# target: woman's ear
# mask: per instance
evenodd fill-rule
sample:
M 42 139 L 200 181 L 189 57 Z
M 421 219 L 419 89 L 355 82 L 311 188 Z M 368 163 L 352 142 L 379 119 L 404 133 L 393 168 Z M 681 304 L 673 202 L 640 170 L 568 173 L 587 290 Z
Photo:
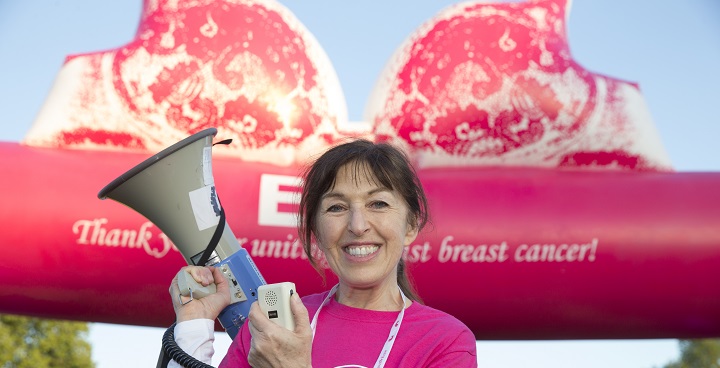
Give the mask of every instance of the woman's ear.
M 404 241 L 404 246 L 407 247 L 416 239 L 419 232 L 419 226 L 415 220 L 413 219 L 414 220 L 409 222 L 407 230 Z

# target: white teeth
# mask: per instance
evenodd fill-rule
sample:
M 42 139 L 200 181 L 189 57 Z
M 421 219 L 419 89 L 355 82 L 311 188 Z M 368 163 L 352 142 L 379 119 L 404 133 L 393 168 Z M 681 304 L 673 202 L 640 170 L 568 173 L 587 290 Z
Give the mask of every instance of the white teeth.
M 356 256 L 363 257 L 361 256 L 366 256 L 375 252 L 376 252 L 379 247 L 377 246 L 362 246 L 360 247 L 350 247 L 346 248 L 346 252 L 351 255 Z

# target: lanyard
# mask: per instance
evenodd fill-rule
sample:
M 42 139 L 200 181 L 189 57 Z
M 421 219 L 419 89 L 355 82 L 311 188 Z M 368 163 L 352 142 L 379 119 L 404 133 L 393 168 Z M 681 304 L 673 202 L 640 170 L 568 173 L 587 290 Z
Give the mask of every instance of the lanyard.
M 395 341 L 395 337 L 399 331 L 404 315 L 404 311 L 406 307 L 406 297 L 402 291 L 398 286 L 403 302 L 403 306 L 395 322 L 394 322 L 384 346 L 373 368 L 383 368 Z M 319 313 L 323 306 L 328 303 L 331 297 L 336 293 L 339 284 L 336 284 L 330 291 L 314 315 L 311 323 L 311 327 L 313 334 L 313 339 L 314 339 Z

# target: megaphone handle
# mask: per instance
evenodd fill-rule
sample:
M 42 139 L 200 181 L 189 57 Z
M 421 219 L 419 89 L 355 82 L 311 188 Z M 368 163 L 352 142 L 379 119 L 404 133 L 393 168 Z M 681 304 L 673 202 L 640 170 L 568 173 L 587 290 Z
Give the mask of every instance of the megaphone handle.
M 190 296 L 190 300 L 181 303 L 186 304 L 195 299 L 199 299 L 216 292 L 216 284 L 211 284 L 207 286 L 203 286 L 194 280 L 193 276 L 188 272 L 181 272 L 178 276 L 178 286 L 180 290 L 180 294 L 183 296 Z

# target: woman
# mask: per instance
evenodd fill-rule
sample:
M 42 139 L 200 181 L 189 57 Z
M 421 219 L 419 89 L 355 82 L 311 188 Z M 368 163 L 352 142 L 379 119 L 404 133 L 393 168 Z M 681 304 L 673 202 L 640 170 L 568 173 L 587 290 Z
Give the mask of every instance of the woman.
M 421 184 L 407 159 L 400 151 L 389 145 L 357 140 L 329 149 L 305 172 L 299 211 L 299 237 L 313 266 L 319 269 L 314 243 L 340 282 L 329 291 L 300 298 L 295 294 L 291 299 L 291 310 L 297 323 L 292 332 L 272 323 L 253 303 L 248 320 L 234 341 L 220 367 L 252 366 L 291 367 L 381 367 L 456 367 L 477 366 L 474 336 L 468 328 L 452 316 L 422 305 L 407 276 L 402 256 L 404 249 L 412 243 L 428 220 L 427 203 Z M 173 299 L 177 318 L 176 339 L 183 349 L 202 360 L 210 361 L 214 320 L 222 309 L 229 304 L 228 287 L 220 272 L 214 268 L 186 267 L 187 272 L 204 285 L 216 282 L 218 293 L 185 305 Z M 171 294 L 177 295 L 177 277 L 171 287 Z

